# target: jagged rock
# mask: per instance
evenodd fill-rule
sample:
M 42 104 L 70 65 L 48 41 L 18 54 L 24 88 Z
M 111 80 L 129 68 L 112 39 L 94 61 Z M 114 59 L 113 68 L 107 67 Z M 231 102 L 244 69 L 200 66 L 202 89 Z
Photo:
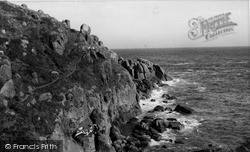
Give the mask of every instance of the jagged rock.
M 106 139 L 105 135 L 100 133 L 99 132 L 96 136 L 96 140 L 97 144 L 96 147 L 96 151 L 101 152 L 115 152 L 115 148 L 110 144 L 112 143 L 109 143 Z
M 184 127 L 183 126 L 180 122 L 176 121 L 169 121 L 169 123 L 168 128 L 176 130 L 180 130 Z
M 120 140 L 124 140 L 126 137 L 122 135 L 121 134 L 120 130 L 115 126 L 113 125 L 111 128 L 110 133 L 110 137 L 112 141 Z
M 57 31 L 53 31 L 50 33 L 51 39 L 50 37 L 52 45 L 54 50 L 60 55 L 63 55 L 65 48 L 65 44 L 66 44 L 68 40 L 66 34 L 61 30 L 63 29 L 58 28 Z
M 169 125 L 167 121 L 166 123 L 163 119 L 157 118 L 151 123 L 151 127 L 152 127 L 158 131 L 160 133 L 164 132 L 168 126 Z
M 2 87 L 0 91 L 0 95 L 4 95 L 2 96 L 9 98 L 13 98 L 15 95 L 15 91 L 14 84 L 12 79 L 9 80 L 9 81 L 5 83 L 3 87 Z
M 13 80 L 14 84 L 11 93 L 5 96 L 2 105 L 1 110 L 5 110 L 9 107 L 13 112 L 13 121 L 18 122 L 8 129 L 8 132 L 0 133 L 0 138 L 4 140 L 35 140 L 33 139 L 59 140 L 63 140 L 63 150 L 66 152 L 80 152 L 89 149 L 83 143 L 90 143 L 90 151 L 114 151 L 110 137 L 110 129 L 111 125 L 116 119 L 125 122 L 141 113 L 139 102 L 140 94 L 149 97 L 150 90 L 154 89 L 155 77 L 154 72 L 151 64 L 143 60 L 133 62 L 128 59 L 128 71 L 118 63 L 118 55 L 107 48 L 103 44 L 97 37 L 90 35 L 91 31 L 90 27 L 82 25 L 81 31 L 77 31 L 66 26 L 61 22 L 41 12 L 34 11 L 23 7 L 17 6 L 8 2 L 0 1 L 0 22 L 2 26 L 6 30 L 6 34 L 2 34 L 0 48 L 5 52 L 1 56 L 1 88 L 8 80 Z M 83 134 L 77 136 L 79 142 L 75 141 L 72 136 L 73 132 L 82 127 L 86 119 L 91 115 L 91 121 L 97 125 L 97 133 L 92 136 L 85 142 Z M 150 139 L 149 136 L 159 141 L 160 137 L 157 131 L 151 127 L 143 126 L 148 129 L 146 134 L 141 131 L 144 135 L 138 136 L 139 142 L 133 144 L 132 148 L 143 146 L 147 146 Z M 5 119 L 10 113 L 1 111 L 0 123 L 6 124 L 10 119 Z M 106 76 L 106 85 L 102 85 L 101 74 Z M 136 64 L 140 65 L 141 74 L 134 70 Z M 130 146 L 123 139 L 120 147 Z M 142 78 L 135 82 L 136 77 L 135 73 L 138 73 L 137 77 Z M 13 95 L 13 90 L 19 93 L 17 96 Z M 0 130 L 7 130 L 4 128 L 0 125 Z M 109 95 L 105 90 L 111 90 Z M 15 76 L 10 76 L 12 72 Z M 135 125 L 139 122 L 130 124 Z M 86 133 L 84 130 L 79 132 Z
M 45 93 L 44 93 L 39 96 L 39 101 L 44 101 L 53 99 L 52 98 L 52 94 L 49 92 Z
M 193 110 L 193 109 L 190 108 L 186 105 L 182 104 L 179 104 L 175 107 L 174 111 L 178 112 L 182 114 L 192 114 Z
M 156 77 L 157 77 L 161 80 L 165 80 L 164 73 L 166 72 L 158 65 L 154 65 L 156 64 L 153 65 Z

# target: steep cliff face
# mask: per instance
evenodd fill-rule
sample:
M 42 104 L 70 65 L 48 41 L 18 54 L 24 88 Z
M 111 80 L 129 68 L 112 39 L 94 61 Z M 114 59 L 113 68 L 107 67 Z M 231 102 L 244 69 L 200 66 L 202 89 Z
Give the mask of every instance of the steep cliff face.
M 134 78 L 127 69 L 120 65 L 117 54 L 104 47 L 98 37 L 94 35 L 90 35 L 88 27 L 82 26 L 81 30 L 77 31 L 71 28 L 68 20 L 60 22 L 41 11 L 35 11 L 28 9 L 26 5 L 18 6 L 5 1 L 0 1 L 0 89 L 0 124 L 0 138 L 4 140 L 42 140 L 51 139 L 64 141 L 64 151 L 72 152 L 83 151 L 115 151 L 110 136 L 110 129 L 113 123 L 117 121 L 126 121 L 140 113 L 138 86 L 133 80 Z M 148 80 L 148 76 L 142 79 Z

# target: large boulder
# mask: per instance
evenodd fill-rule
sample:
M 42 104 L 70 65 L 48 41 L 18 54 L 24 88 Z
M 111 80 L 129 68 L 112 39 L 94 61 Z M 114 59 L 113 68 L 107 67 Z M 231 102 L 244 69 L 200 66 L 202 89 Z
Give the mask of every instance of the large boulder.
M 14 84 L 12 79 L 9 80 L 9 81 L 5 83 L 3 87 L 2 87 L 0 91 L 0 95 L 1 95 L 8 98 L 13 98 L 15 95 L 15 89 Z
M 82 24 L 80 27 L 80 32 L 86 34 L 86 35 L 90 35 L 91 31 L 91 28 L 86 24 Z

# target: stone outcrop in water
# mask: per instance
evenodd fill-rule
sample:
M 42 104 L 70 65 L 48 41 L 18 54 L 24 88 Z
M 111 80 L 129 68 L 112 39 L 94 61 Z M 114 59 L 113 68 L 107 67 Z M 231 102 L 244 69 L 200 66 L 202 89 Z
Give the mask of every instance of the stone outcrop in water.
M 26 5 L 18 6 L 6 1 L 0 1 L 0 27 L 1 31 L 0 38 L 0 49 L 2 52 L 0 56 L 0 121 L 2 125 L 0 127 L 0 138 L 3 140 L 62 140 L 64 144 L 63 148 L 65 152 L 96 151 L 115 151 L 119 149 L 137 151 L 139 146 L 146 147 L 148 137 L 143 138 L 145 142 L 137 141 L 143 137 L 139 136 L 138 138 L 121 135 L 119 131 L 119 126 L 120 122 L 124 122 L 140 114 L 139 98 L 143 95 L 151 91 L 155 82 L 169 79 L 162 68 L 144 59 L 140 59 L 135 62 L 127 60 L 118 60 L 118 55 L 105 47 L 96 35 L 90 35 L 90 28 L 84 23 L 80 32 L 70 28 L 70 22 L 67 20 L 60 22 L 41 11 L 37 12 L 29 9 Z M 150 135 L 157 139 L 157 134 L 151 131 Z
M 140 98 L 149 98 L 149 95 L 152 89 L 156 88 L 156 83 L 160 84 L 162 80 L 163 81 L 167 81 L 172 80 L 172 78 L 168 76 L 165 72 L 163 68 L 162 68 L 158 65 L 154 64 L 151 62 L 145 59 L 140 58 L 136 61 L 128 60 L 121 58 L 119 58 L 118 62 L 129 72 L 131 76 L 132 76 L 137 88 Z

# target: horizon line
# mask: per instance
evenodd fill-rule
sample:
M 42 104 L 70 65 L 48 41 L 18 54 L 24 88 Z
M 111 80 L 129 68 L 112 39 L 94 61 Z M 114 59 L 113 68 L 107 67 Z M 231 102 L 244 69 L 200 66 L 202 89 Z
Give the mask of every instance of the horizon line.
M 140 50 L 145 49 L 143 50 L 151 49 L 172 49 L 185 48 L 183 49 L 188 48 L 231 48 L 229 47 L 233 48 L 242 47 L 246 48 L 249 47 L 250 49 L 250 46 L 213 46 L 209 47 L 211 46 L 207 47 L 197 47 L 193 46 L 195 47 L 162 47 L 156 48 L 158 47 L 146 48 L 109 48 L 109 50 L 119 50 L 134 49 Z

